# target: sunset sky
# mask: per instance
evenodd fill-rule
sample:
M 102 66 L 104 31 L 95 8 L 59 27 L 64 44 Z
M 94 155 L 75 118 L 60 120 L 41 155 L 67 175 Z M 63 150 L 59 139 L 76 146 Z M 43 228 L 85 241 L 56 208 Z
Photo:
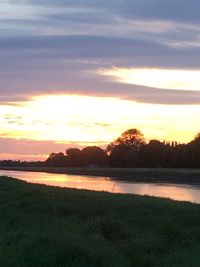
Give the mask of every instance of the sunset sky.
M 52 152 L 64 151 L 68 147 L 95 145 L 103 147 L 129 128 L 137 128 L 142 131 L 146 139 L 175 140 L 182 142 L 189 142 L 200 130 L 200 19 L 200 1 L 189 0 L 64 0 L 0 0 L 0 7 L 0 159 L 21 159 L 31 160 L 43 159 Z

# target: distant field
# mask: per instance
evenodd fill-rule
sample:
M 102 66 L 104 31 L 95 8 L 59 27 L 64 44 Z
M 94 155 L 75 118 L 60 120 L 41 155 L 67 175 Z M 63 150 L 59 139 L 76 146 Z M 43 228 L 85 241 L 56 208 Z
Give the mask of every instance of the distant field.
M 193 183 L 200 183 L 200 169 L 178 169 L 156 168 L 91 168 L 87 167 L 79 168 L 73 168 L 65 167 L 67 168 L 47 167 L 0 167 L 0 169 L 8 170 L 31 171 L 39 172 L 60 173 L 82 175 L 101 176 L 106 177 L 110 177 L 114 179 L 118 179 L 130 181 L 153 182 L 188 183 L 188 184 Z
M 47 267 L 122 267 L 195 267 L 200 266 L 200 205 L 148 197 L 104 193 L 36 185 L 10 178 L 0 177 L 0 266 L 5 267 Z

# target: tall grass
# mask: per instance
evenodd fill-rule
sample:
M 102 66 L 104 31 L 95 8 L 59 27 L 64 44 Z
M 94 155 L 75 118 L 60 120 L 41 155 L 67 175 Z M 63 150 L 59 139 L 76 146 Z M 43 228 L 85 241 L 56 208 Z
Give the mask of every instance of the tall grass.
M 52 187 L 30 184 L 10 178 L 0 177 L 0 266 L 5 267 L 52 267 L 56 266 L 63 267 L 130 267 L 134 266 L 159 267 L 195 267 L 200 266 L 200 205 L 148 197 L 114 194 Z

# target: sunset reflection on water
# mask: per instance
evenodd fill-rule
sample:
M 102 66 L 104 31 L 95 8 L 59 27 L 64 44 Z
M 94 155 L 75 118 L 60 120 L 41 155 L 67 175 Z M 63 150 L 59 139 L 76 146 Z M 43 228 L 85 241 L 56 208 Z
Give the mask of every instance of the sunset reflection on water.
M 101 177 L 84 176 L 76 175 L 56 174 L 40 172 L 32 172 L 12 171 L 8 171 L 0 170 L 0 176 L 7 176 L 12 177 L 32 183 L 36 183 L 62 187 L 92 190 L 99 191 L 103 191 L 115 193 L 125 193 L 143 195 L 148 195 L 152 196 L 168 198 L 181 201 L 188 201 L 196 203 L 200 203 L 200 186 L 198 185 L 173 184 L 159 183 L 149 183 L 127 182 L 113 180 L 108 177 L 107 178 Z

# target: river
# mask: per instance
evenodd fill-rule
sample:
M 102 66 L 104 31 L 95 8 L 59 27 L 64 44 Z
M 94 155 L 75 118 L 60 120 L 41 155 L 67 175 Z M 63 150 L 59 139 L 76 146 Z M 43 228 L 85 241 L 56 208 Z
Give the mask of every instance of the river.
M 185 201 L 189 201 L 195 203 L 200 203 L 200 185 L 194 185 L 162 183 L 147 183 L 129 182 L 114 180 L 108 177 L 97 177 L 81 175 L 54 174 L 53 173 L 37 172 L 15 171 L 10 171 L 0 170 L 0 176 L 7 176 L 12 177 L 32 183 L 36 183 L 69 188 L 84 189 L 99 191 L 103 191 L 115 193 L 125 193 L 143 195 L 148 195 L 152 196 L 168 198 L 176 200 Z

